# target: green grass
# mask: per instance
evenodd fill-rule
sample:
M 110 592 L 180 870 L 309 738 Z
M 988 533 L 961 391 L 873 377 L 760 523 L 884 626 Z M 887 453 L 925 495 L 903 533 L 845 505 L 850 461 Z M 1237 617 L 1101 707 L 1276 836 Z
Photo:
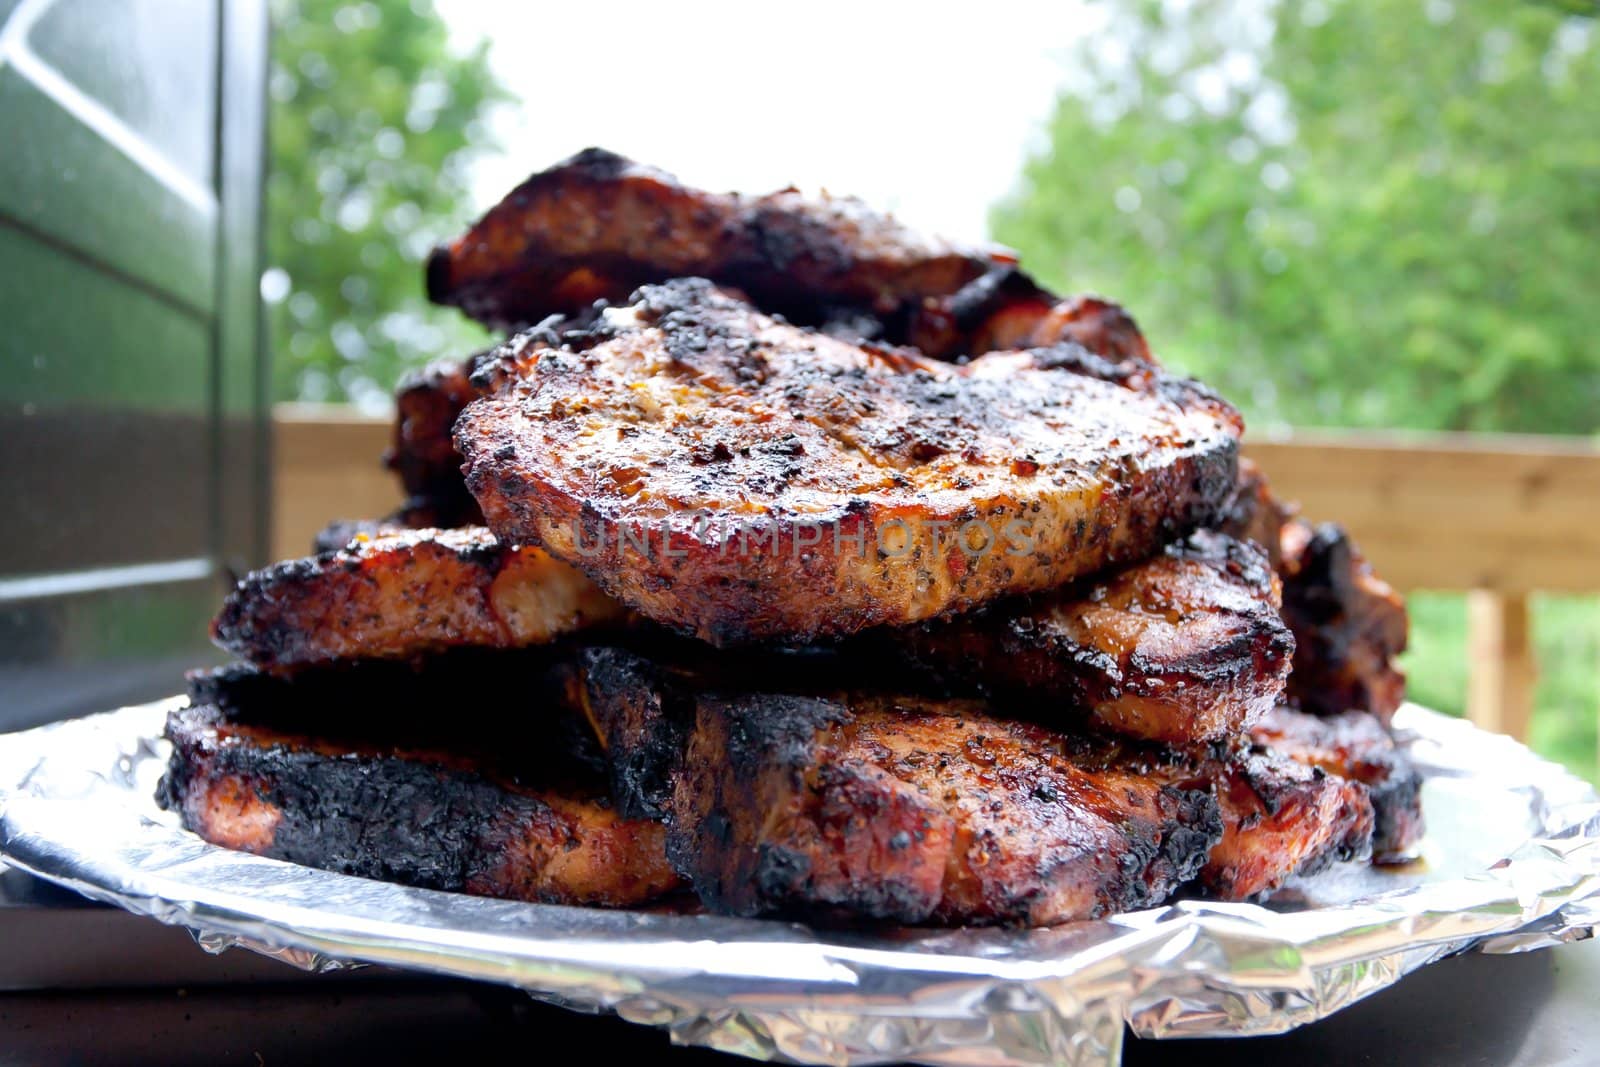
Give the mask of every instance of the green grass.
M 1597 751 L 1597 729 L 1600 725 L 1600 597 L 1536 595 L 1531 603 L 1539 672 L 1531 734 L 1532 748 L 1593 781 L 1600 781 L 1600 755 Z M 1416 702 L 1457 716 L 1465 713 L 1467 664 L 1465 595 L 1452 593 L 1413 593 L 1408 599 L 1412 623 L 1410 649 L 1402 659 L 1409 678 L 1408 696 Z

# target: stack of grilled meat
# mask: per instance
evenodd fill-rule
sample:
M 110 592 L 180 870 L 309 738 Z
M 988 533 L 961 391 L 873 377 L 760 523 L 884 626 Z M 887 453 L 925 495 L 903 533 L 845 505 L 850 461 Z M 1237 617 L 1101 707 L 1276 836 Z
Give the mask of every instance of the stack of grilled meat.
M 213 636 L 243 662 L 190 677 L 191 702 L 167 726 L 174 750 L 160 798 L 207 841 L 319 867 L 427 887 L 549 902 L 633 906 L 692 894 L 712 911 L 830 921 L 1048 924 L 1158 904 L 1181 889 L 1226 900 L 1257 898 L 1336 860 L 1402 857 L 1421 832 L 1417 776 L 1387 728 L 1403 690 L 1404 607 L 1335 526 L 1312 527 L 1273 500 L 1259 471 L 1238 457 L 1243 421 L 1217 394 L 1162 369 L 1127 313 L 1099 298 L 1059 298 L 1028 278 L 1006 251 L 929 241 L 849 200 L 709 194 L 611 154 L 592 149 L 528 180 L 428 264 L 428 295 L 511 333 L 498 349 L 426 370 L 401 386 L 391 466 L 410 497 L 394 517 L 330 526 L 311 555 L 249 575 L 225 601 Z

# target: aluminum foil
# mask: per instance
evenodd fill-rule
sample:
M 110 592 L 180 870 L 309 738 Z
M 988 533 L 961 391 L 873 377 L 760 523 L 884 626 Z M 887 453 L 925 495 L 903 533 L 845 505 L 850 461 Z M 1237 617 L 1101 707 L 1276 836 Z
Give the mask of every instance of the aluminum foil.
M 0 738 L 0 852 L 8 862 L 93 897 L 191 930 L 211 952 L 241 945 L 311 970 L 377 963 L 515 985 L 544 1001 L 666 1028 L 675 1041 L 785 1062 L 858 1063 L 912 1060 L 944 1064 L 1117 1063 L 1125 1022 L 1139 1035 L 1157 1037 L 1271 1034 L 1326 1016 L 1437 959 L 1465 950 L 1518 952 L 1590 936 L 1600 920 L 1600 798 L 1590 786 L 1507 739 L 1411 705 L 1396 722 L 1412 735 L 1430 829 L 1415 864 L 1389 869 L 1347 864 L 1287 887 L 1267 906 L 1185 900 L 1160 908 L 1044 930 L 825 932 L 794 924 L 679 914 L 537 906 L 419 890 L 323 872 L 216 848 L 181 830 L 151 799 L 167 755 L 159 734 L 170 702 L 124 709 Z

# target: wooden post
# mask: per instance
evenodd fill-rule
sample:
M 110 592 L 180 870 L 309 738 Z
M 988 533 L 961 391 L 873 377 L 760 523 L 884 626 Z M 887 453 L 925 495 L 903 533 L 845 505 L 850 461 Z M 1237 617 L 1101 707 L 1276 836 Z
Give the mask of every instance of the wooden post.
M 1534 686 L 1537 672 L 1531 637 L 1527 595 L 1511 594 L 1475 589 L 1468 594 L 1468 715 L 1476 725 L 1526 741 L 1532 711 Z
M 313 535 L 333 519 L 376 518 L 391 513 L 401 503 L 402 491 L 395 477 L 383 468 L 381 458 L 390 438 L 390 419 L 353 417 L 344 409 L 299 405 L 280 405 L 275 413 L 273 530 L 271 543 L 275 559 L 293 558 L 309 553 Z

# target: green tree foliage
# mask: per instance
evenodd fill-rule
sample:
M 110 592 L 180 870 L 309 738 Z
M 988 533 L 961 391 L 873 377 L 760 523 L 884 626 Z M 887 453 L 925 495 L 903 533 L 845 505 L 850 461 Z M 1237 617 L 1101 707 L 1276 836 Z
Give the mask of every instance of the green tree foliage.
M 483 45 L 466 56 L 451 52 L 445 27 L 426 0 L 377 4 L 319 0 L 282 0 L 273 4 L 273 60 L 270 78 L 270 158 L 266 210 L 268 270 L 262 286 L 269 305 L 276 396 L 283 399 L 348 400 L 374 407 L 386 404 L 399 373 L 436 355 L 469 351 L 484 338 L 457 314 L 426 305 L 420 264 L 431 246 L 464 224 L 470 166 L 476 154 L 490 147 L 485 122 L 487 111 L 505 96 L 485 64 Z
M 1572 9 L 1517 0 L 1261 0 L 1160 3 L 1123 0 L 1100 6 L 1106 25 L 1078 46 L 1043 149 L 1029 161 L 1017 192 L 993 213 L 993 229 L 1049 281 L 1069 290 L 1098 289 L 1127 302 L 1167 361 L 1206 378 L 1262 422 L 1589 434 L 1600 428 L 1600 31 Z

